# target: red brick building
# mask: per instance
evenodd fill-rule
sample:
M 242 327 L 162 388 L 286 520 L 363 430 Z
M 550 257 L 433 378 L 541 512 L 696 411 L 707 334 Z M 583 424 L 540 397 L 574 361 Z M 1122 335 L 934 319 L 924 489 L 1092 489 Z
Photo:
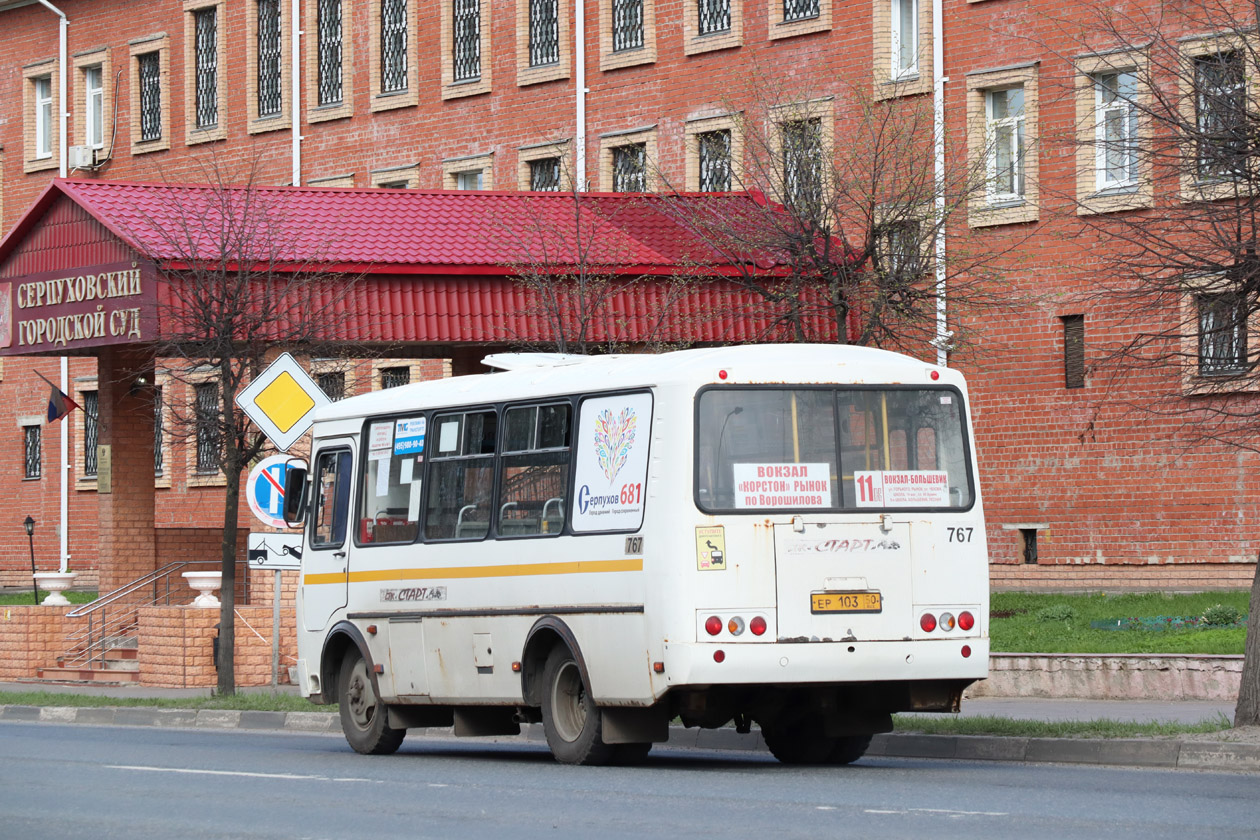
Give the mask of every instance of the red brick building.
M 952 358 L 971 378 L 995 586 L 1194 588 L 1243 585 L 1250 580 L 1260 545 L 1255 454 L 1222 444 L 1186 448 L 1175 422 L 1124 408 L 1162 390 L 1175 370 L 1137 380 L 1119 400 L 1079 359 L 1065 372 L 1065 360 L 1080 348 L 1086 361 L 1126 329 L 1115 310 L 1079 296 L 1095 286 L 1098 257 L 1067 222 L 1082 212 L 1140 212 L 1142 202 L 1090 207 L 1082 196 L 1075 138 L 1082 106 L 1075 79 L 1095 72 L 1090 56 L 1107 54 L 1108 44 L 1074 44 L 1070 7 L 1042 2 L 943 0 L 939 40 L 927 0 L 703 0 L 589 0 L 463 0 L 426 7 L 414 0 L 170 0 L 147 2 L 61 0 L 68 27 L 64 61 L 59 54 L 59 18 L 42 4 L 0 3 L 0 109 L 0 210 L 6 230 L 30 208 L 66 156 L 70 178 L 201 184 L 214 172 L 264 185 L 506 190 L 563 188 L 570 178 L 601 191 L 714 188 L 711 137 L 724 137 L 729 169 L 744 155 L 739 115 L 773 123 L 774 112 L 754 91 L 776 87 L 809 114 L 826 142 L 864 100 L 931 96 L 933 40 L 943 44 L 943 108 L 948 155 L 976 155 L 976 126 L 1010 138 L 1020 165 L 1004 189 L 969 206 L 965 225 L 975 239 L 1010 255 L 1011 309 L 978 318 L 975 349 Z M 24 582 L 29 559 L 21 521 L 28 513 L 38 520 L 35 553 L 45 567 L 56 557 L 58 427 L 40 424 L 49 388 L 33 372 L 58 380 L 57 361 L 5 359 L 0 396 L 0 581 Z M 157 545 L 213 545 L 220 491 L 188 469 L 188 454 L 172 445 L 155 480 Z M 75 412 L 70 443 L 70 552 L 78 569 L 93 564 L 97 499 L 84 459 L 84 414 Z M 443 374 L 442 361 L 361 364 L 353 373 L 354 390 L 380 386 L 381 368 L 409 365 L 412 378 Z M 97 373 L 92 358 L 70 360 L 72 397 L 87 400 Z M 1205 55 L 1215 49 L 1200 23 L 1173 18 L 1168 37 L 1194 36 Z M 31 477 L 25 452 L 38 427 L 41 471 Z

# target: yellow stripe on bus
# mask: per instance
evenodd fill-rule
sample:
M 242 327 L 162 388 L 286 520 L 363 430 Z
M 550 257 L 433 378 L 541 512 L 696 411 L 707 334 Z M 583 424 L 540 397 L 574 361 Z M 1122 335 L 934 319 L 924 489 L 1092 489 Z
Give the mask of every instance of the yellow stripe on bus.
M 382 581 L 483 578 L 638 571 L 642 571 L 643 563 L 641 557 L 615 560 L 562 562 L 512 565 L 470 566 L 462 567 L 358 571 L 350 573 L 317 573 L 305 575 L 303 582 L 308 585 Z

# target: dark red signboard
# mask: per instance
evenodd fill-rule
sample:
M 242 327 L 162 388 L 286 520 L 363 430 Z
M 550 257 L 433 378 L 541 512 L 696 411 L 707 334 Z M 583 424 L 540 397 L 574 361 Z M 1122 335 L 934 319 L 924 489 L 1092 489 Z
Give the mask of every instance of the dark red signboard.
M 0 356 L 70 351 L 114 344 L 148 342 L 156 336 L 156 272 L 153 263 L 130 261 L 82 268 L 74 271 L 59 270 L 33 274 L 0 283 Z

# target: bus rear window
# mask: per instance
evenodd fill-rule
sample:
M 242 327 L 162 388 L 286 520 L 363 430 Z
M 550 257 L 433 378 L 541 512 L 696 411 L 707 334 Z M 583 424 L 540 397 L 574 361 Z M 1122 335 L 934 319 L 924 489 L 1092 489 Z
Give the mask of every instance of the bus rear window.
M 700 393 L 697 423 L 697 502 L 704 511 L 799 511 L 818 510 L 967 509 L 973 498 L 959 391 L 946 388 L 718 388 Z

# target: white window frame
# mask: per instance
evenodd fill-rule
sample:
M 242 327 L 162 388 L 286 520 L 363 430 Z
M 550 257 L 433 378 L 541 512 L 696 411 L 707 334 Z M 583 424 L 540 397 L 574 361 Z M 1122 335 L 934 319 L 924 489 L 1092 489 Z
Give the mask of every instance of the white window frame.
M 35 159 L 41 160 L 52 158 L 52 79 L 50 75 L 33 78 L 33 91 L 35 126 Z
M 98 64 L 84 68 L 83 74 L 85 93 L 85 141 L 92 149 L 100 149 L 104 147 L 104 82 L 102 66 Z
M 1094 90 L 1095 112 L 1095 168 L 1096 190 L 1101 191 L 1133 188 L 1138 183 L 1138 115 L 1135 101 L 1120 94 L 1117 85 L 1115 98 L 1109 102 L 1104 100 L 1108 91 L 1102 82 L 1105 77 L 1115 77 L 1119 82 L 1119 77 L 1126 75 L 1133 77 L 1133 97 L 1136 97 L 1137 78 L 1132 69 L 1094 73 L 1092 77 Z M 1114 150 L 1117 145 L 1124 154 L 1124 177 L 1116 179 L 1109 178 L 1108 152 Z M 1118 112 L 1123 136 L 1120 140 L 1113 142 L 1107 138 L 1108 118 Z
M 467 191 L 476 191 L 484 189 L 482 186 L 484 175 L 483 169 L 473 169 L 455 173 L 456 189 Z
M 919 73 L 919 0 L 891 0 L 890 11 L 890 72 L 892 82 L 918 77 Z M 908 34 L 911 63 L 903 66 L 901 59 L 903 48 L 907 46 L 906 39 Z M 906 12 L 907 6 L 909 10 L 909 32 L 905 32 Z
M 987 185 L 986 196 L 990 204 L 1017 203 L 1025 200 L 1027 185 L 1027 142 L 1026 138 L 1027 98 L 1023 96 L 1024 102 L 1018 115 L 995 119 L 993 115 L 994 96 L 1016 90 L 1023 92 L 1023 86 L 1013 86 L 986 90 L 984 94 L 986 137 L 988 144 L 986 166 Z M 996 188 L 998 180 L 998 132 L 1008 128 L 1011 146 L 1008 150 L 1017 165 L 1014 174 L 1013 192 L 999 192 Z

